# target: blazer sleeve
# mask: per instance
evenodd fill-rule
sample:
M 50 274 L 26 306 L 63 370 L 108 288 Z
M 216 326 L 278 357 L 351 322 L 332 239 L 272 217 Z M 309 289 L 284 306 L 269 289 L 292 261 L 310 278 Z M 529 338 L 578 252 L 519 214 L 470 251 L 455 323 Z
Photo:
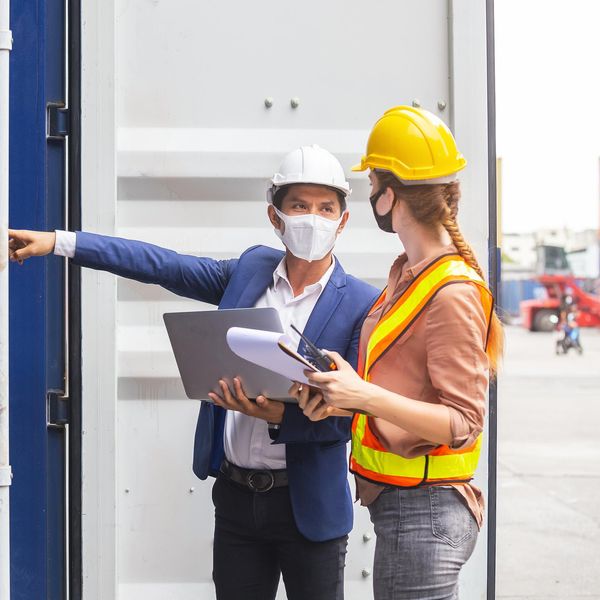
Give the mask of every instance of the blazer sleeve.
M 351 436 L 351 417 L 332 417 L 314 422 L 307 418 L 296 404 L 286 404 L 280 428 L 274 439 L 274 443 L 330 442 L 340 441 L 347 442 Z M 345 358 L 356 370 L 358 355 L 358 347 L 361 328 L 367 312 L 366 309 L 353 330 L 350 343 L 345 354 Z
M 351 417 L 330 417 L 320 421 L 314 422 L 307 418 L 296 404 L 286 404 L 280 428 L 275 436 L 273 443 L 276 444 L 328 442 L 347 442 L 351 436 Z
M 75 254 L 72 260 L 77 265 L 110 272 L 117 275 L 144 283 L 158 284 L 178 295 L 213 304 L 218 305 L 237 263 L 237 259 L 225 260 L 218 260 L 179 254 L 174 251 L 143 242 L 114 237 L 82 232 L 77 232 Z

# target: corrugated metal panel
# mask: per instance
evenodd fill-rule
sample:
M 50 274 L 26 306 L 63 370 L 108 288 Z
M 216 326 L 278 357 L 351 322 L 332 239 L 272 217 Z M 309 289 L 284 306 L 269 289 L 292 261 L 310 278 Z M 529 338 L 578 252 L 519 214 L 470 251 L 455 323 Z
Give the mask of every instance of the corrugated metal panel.
M 184 253 L 233 258 L 253 243 L 280 246 L 266 217 L 265 189 L 284 153 L 302 144 L 317 143 L 335 153 L 348 171 L 363 151 L 369 127 L 386 107 L 415 100 L 448 120 L 451 111 L 439 112 L 437 101 L 450 102 L 447 3 L 382 0 L 374 12 L 355 0 L 324 3 L 311 0 L 298 4 L 268 0 L 258 5 L 237 0 L 207 4 L 191 0 L 159 1 L 131 0 L 120 5 L 116 20 L 117 205 L 88 204 L 88 221 L 109 222 L 114 208 L 116 235 L 149 241 Z M 199 403 L 185 399 L 162 321 L 163 312 L 209 308 L 199 303 L 182 299 L 156 287 L 118 279 L 116 323 L 116 463 L 117 581 L 122 599 L 212 598 L 211 567 L 213 516 L 209 483 L 199 482 L 191 472 L 192 440 Z M 351 221 L 338 242 L 336 254 L 348 272 L 382 286 L 391 263 L 401 249 L 395 236 L 385 236 L 376 229 L 367 199 L 369 191 L 365 175 L 352 176 Z M 358 509 L 346 570 L 349 598 L 370 598 L 372 581 L 361 572 L 371 568 L 374 541 L 363 541 L 363 534 L 372 532 L 366 509 Z M 466 218 L 477 248 L 486 248 L 487 214 L 483 207 Z M 88 316 L 87 327 L 99 338 L 112 323 L 91 323 Z M 468 140 L 480 153 L 486 139 Z M 275 98 L 272 109 L 264 107 L 265 96 Z M 292 96 L 301 99 L 298 109 L 290 106 Z

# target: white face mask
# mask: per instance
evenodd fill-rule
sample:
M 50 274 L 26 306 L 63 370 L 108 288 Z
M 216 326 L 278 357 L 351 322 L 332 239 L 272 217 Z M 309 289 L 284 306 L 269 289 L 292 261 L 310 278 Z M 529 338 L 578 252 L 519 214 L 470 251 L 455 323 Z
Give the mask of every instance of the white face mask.
M 274 207 L 277 214 L 283 222 L 285 226 L 283 235 L 279 229 L 275 228 L 275 233 L 294 256 L 309 262 L 323 258 L 333 249 L 337 236 L 337 231 L 342 219 L 343 215 L 335 221 L 312 214 L 308 215 L 290 216 L 283 213 Z

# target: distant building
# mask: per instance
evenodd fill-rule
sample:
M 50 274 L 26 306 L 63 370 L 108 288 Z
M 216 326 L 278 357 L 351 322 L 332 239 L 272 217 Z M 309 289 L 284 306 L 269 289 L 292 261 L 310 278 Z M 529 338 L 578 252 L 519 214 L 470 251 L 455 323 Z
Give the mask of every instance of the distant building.
M 503 233 L 502 248 L 502 263 L 503 277 L 510 279 L 521 279 L 534 276 L 539 271 L 537 247 L 542 246 L 564 248 L 571 271 L 576 277 L 589 278 L 599 277 L 600 261 L 600 254 L 598 232 L 595 228 L 577 232 L 565 228 L 560 229 L 545 229 L 534 232 L 524 233 Z
M 536 259 L 536 250 L 537 242 L 535 233 L 513 234 L 508 233 L 502 235 L 502 267 L 503 271 L 512 272 L 520 272 L 529 273 L 535 271 Z
M 576 277 L 589 278 L 596 278 L 599 276 L 600 254 L 600 246 L 597 241 L 595 244 L 576 250 L 571 251 L 567 253 L 567 259 L 571 267 L 573 273 Z

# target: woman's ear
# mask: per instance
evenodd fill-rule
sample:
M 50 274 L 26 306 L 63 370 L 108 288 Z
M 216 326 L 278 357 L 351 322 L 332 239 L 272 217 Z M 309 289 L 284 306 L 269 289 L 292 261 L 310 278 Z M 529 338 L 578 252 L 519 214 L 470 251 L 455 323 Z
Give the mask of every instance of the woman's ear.
M 378 214 L 383 215 L 389 213 L 396 204 L 395 199 L 396 199 L 395 194 L 393 190 L 390 186 L 387 186 L 386 189 L 380 197 L 377 203 L 377 210 Z
M 392 219 L 394 230 L 397 232 L 407 227 L 411 227 L 416 223 L 407 203 L 396 196 L 396 201 L 394 202 Z

